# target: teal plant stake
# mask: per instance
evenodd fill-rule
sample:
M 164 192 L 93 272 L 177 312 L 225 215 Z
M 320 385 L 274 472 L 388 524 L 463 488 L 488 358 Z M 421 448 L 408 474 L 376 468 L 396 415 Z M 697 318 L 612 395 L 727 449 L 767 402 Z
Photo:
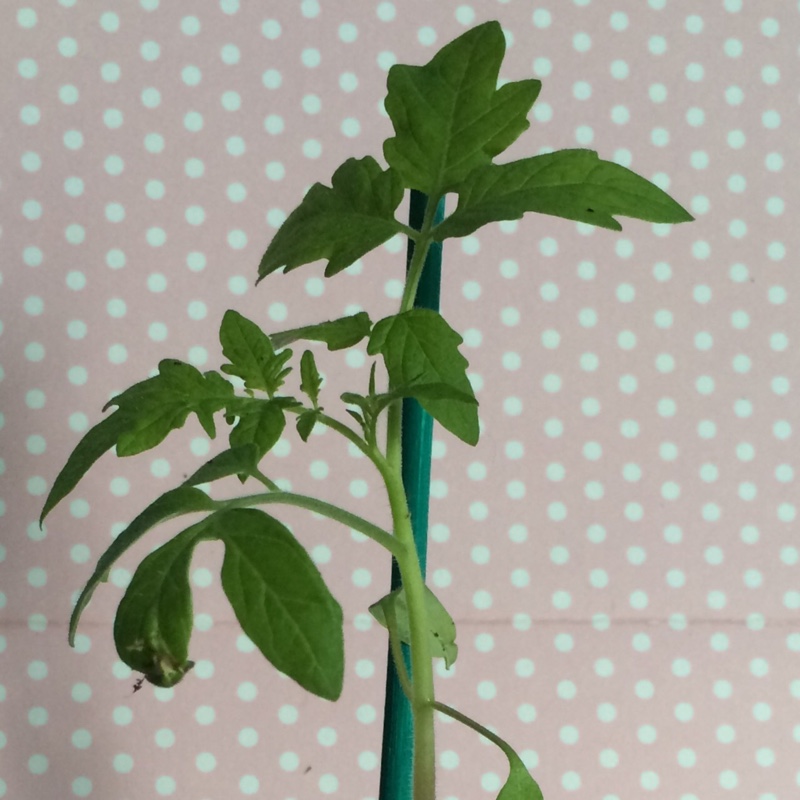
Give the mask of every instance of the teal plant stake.
M 406 398 L 403 402 L 402 431 L 402 473 L 411 517 L 415 543 L 423 578 L 426 573 L 428 514 L 429 504 L 433 419 L 414 398 Z M 380 780 L 379 800 L 413 800 L 413 713 L 408 699 L 404 693 L 390 652 L 387 662 L 386 688 Z M 441 277 L 442 249 L 441 243 L 435 243 L 428 252 L 414 303 L 415 307 L 439 311 Z M 427 196 L 413 189 L 410 195 L 409 226 L 417 231 L 422 225 L 428 201 Z M 391 590 L 400 589 L 401 577 L 397 562 L 392 560 Z M 402 643 L 401 648 L 406 668 L 413 680 L 408 644 Z M 434 222 L 441 222 L 444 217 L 444 200 L 440 200 Z M 414 252 L 414 241 L 409 240 L 406 264 L 411 265 Z
M 372 157 L 349 158 L 335 170 L 329 186 L 316 182 L 276 232 L 258 266 L 259 279 L 324 259 L 330 279 L 397 234 L 405 234 L 413 244 L 398 312 L 373 322 L 366 311 L 286 331 L 268 333 L 234 310 L 225 311 L 218 333 L 224 364 L 206 372 L 175 358 L 160 361 L 157 372 L 110 399 L 104 410 L 113 409 L 83 436 L 54 481 L 41 514 L 42 521 L 108 450 L 123 458 L 152 450 L 193 415 L 210 440 L 223 425 L 228 445 L 184 481 L 146 506 L 100 557 L 73 610 L 68 633 L 72 645 L 83 610 L 121 556 L 160 522 L 192 514 L 193 523 L 146 556 L 137 567 L 114 616 L 114 639 L 119 659 L 153 685 L 172 688 L 191 673 L 190 644 L 194 621 L 190 567 L 195 548 L 212 539 L 224 544 L 220 582 L 242 629 L 269 663 L 305 690 L 327 701 L 339 699 L 345 678 L 343 612 L 316 565 L 292 532 L 271 513 L 288 504 L 331 519 L 336 530 L 357 530 L 392 556 L 403 582 L 368 607 L 375 619 L 387 629 L 396 677 L 414 722 L 388 723 L 405 742 L 389 741 L 388 763 L 408 752 L 407 735 L 413 734 L 411 792 L 407 767 L 388 767 L 381 800 L 436 800 L 435 714 L 437 710 L 482 735 L 506 755 L 510 773 L 495 800 L 542 800 L 542 791 L 511 744 L 435 696 L 433 658 L 441 658 L 448 669 L 457 656 L 455 623 L 424 580 L 431 419 L 466 444 L 477 445 L 480 431 L 477 404 L 460 348 L 462 338 L 438 311 L 438 271 L 428 257 L 448 238 L 466 236 L 490 223 L 538 212 L 619 232 L 618 215 L 671 225 L 693 219 L 677 202 L 645 178 L 586 149 L 563 150 L 501 163 L 493 162 L 530 126 L 527 117 L 542 85 L 537 79 L 498 83 L 506 42 L 498 22 L 488 22 L 469 30 L 445 46 L 423 67 L 394 64 L 388 74 L 385 108 L 395 131 L 382 148 L 387 168 Z M 389 530 L 342 507 L 305 494 L 284 490 L 267 472 L 278 467 L 268 455 L 291 420 L 304 443 L 317 425 L 325 426 L 371 461 L 383 481 L 391 513 Z M 332 352 L 364 342 L 371 362 L 366 384 L 335 398 L 327 395 L 310 345 L 297 358 L 289 345 L 321 342 Z M 240 491 L 216 500 L 206 488 L 215 481 L 239 479 Z M 414 194 L 411 226 L 394 217 L 408 190 Z M 299 398 L 282 391 L 291 369 L 300 370 Z M 443 198 L 456 194 L 456 208 L 444 217 Z

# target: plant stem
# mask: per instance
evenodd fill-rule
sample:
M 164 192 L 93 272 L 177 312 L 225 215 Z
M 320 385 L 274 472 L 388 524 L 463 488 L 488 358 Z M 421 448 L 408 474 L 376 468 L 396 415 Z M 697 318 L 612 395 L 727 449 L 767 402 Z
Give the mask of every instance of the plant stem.
M 392 514 L 395 537 L 402 550 L 395 555 L 400 571 L 407 604 L 410 634 L 412 693 L 411 701 L 414 723 L 414 753 L 413 794 L 414 800 L 435 800 L 434 686 L 423 578 L 420 564 L 416 549 L 401 471 L 388 461 L 378 463 L 388 492 Z
M 332 519 L 363 534 L 388 550 L 397 558 L 405 554 L 405 548 L 393 535 L 376 525 L 353 513 L 334 505 L 312 497 L 281 491 L 268 492 L 234 498 L 217 502 L 218 510 L 247 507 L 277 503 L 299 507 Z

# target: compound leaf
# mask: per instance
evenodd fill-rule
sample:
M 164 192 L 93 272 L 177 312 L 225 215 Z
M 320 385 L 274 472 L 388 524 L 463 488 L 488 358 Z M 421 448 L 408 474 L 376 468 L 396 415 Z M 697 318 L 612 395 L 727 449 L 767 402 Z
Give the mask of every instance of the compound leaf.
M 445 46 L 424 66 L 393 65 L 388 74 L 385 107 L 394 125 L 395 135 L 384 143 L 384 154 L 388 163 L 401 174 L 407 187 L 422 191 L 435 198 L 455 188 L 476 167 L 489 163 L 529 127 L 527 116 L 541 88 L 539 80 L 526 80 L 508 83 L 497 89 L 499 70 L 505 51 L 505 39 L 499 23 L 494 21 L 473 28 Z
M 320 259 L 328 259 L 325 276 L 331 276 L 345 269 L 363 255 L 382 244 L 404 228 L 394 219 L 394 213 L 403 198 L 403 181 L 394 170 L 382 170 L 376 160 L 369 156 L 361 159 L 348 159 L 334 172 L 331 188 L 317 182 L 309 190 L 301 203 L 287 218 L 269 245 L 259 265 L 259 280 L 282 267 L 287 271 Z
M 118 437 L 116 453 L 120 456 L 134 455 L 157 446 L 172 430 L 182 427 L 190 413 L 195 413 L 208 436 L 213 439 L 215 435 L 214 413 L 226 407 L 234 396 L 233 386 L 215 371 L 201 373 L 192 365 L 173 359 L 160 361 L 158 375 L 136 384 L 110 400 L 106 407 L 116 405 L 128 424 Z
M 479 434 L 477 402 L 466 374 L 468 362 L 457 349 L 463 338 L 450 327 L 440 314 L 428 309 L 418 308 L 380 320 L 374 327 L 368 345 L 368 353 L 373 356 L 379 353 L 383 356 L 390 381 L 389 392 L 402 387 L 404 392 L 410 393 L 410 388 L 416 385 L 445 384 L 463 396 L 464 400 L 444 396 L 441 389 L 434 393 L 424 390 L 419 393 L 418 400 L 425 410 L 447 429 L 468 444 L 477 444 Z
M 620 215 L 657 223 L 676 223 L 693 220 L 692 216 L 665 192 L 647 180 L 621 165 L 600 159 L 595 151 L 582 149 L 559 151 L 499 165 L 491 164 L 475 169 L 458 188 L 458 205 L 455 211 L 435 229 L 435 236 L 439 241 L 447 237 L 468 235 L 489 222 L 518 219 L 526 212 L 536 212 L 570 219 L 614 230 L 623 229 L 613 215 Z
M 214 509 L 214 501 L 201 490 L 186 485 L 165 493 L 146 508 L 116 537 L 112 543 L 100 557 L 92 575 L 82 591 L 72 612 L 69 627 L 69 644 L 74 647 L 74 640 L 80 618 L 99 583 L 103 582 L 117 559 L 149 530 L 157 524 L 180 515 Z
M 329 351 L 334 351 L 348 348 L 353 346 L 369 335 L 372 324 L 367 312 L 360 311 L 356 314 L 314 325 L 297 328 L 269 335 L 274 347 L 283 347 L 299 339 L 325 342 Z
M 292 370 L 284 366 L 292 354 L 292 350 L 284 350 L 276 353 L 269 338 L 258 325 L 237 312 L 229 309 L 224 315 L 220 328 L 219 337 L 224 356 L 232 363 L 222 365 L 222 372 L 240 377 L 244 381 L 247 391 L 262 390 L 271 396 L 283 385 L 285 376 Z
M 214 514 L 210 519 L 210 532 L 225 543 L 225 552 L 221 575 L 223 588 L 245 633 L 273 665 L 311 693 L 330 700 L 337 699 L 342 690 L 344 669 L 343 618 L 341 606 L 330 593 L 319 571 L 305 550 L 287 528 L 274 518 L 257 509 L 233 509 Z

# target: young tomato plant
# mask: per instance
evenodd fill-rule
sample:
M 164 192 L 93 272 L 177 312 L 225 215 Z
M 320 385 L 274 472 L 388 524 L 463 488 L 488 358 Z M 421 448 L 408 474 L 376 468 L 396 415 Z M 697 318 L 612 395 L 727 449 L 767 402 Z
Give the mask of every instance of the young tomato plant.
M 113 634 L 120 659 L 155 686 L 174 686 L 192 667 L 188 647 L 193 621 L 189 568 L 197 544 L 215 538 L 225 545 L 220 583 L 244 632 L 273 665 L 314 695 L 335 701 L 342 690 L 344 667 L 342 610 L 306 551 L 282 522 L 260 508 L 292 505 L 326 516 L 369 537 L 397 560 L 403 587 L 377 600 L 369 610 L 386 629 L 402 686 L 409 699 L 414 719 L 414 800 L 433 800 L 435 793 L 434 711 L 439 711 L 476 730 L 498 746 L 509 759 L 510 773 L 498 800 L 536 800 L 542 793 L 514 749 L 486 728 L 435 698 L 432 658 L 444 658 L 448 667 L 456 658 L 455 623 L 423 580 L 401 473 L 401 403 L 413 397 L 445 430 L 472 446 L 479 440 L 478 412 L 458 334 L 438 312 L 413 306 L 428 248 L 448 238 L 468 235 L 490 222 L 517 219 L 533 211 L 619 231 L 616 214 L 658 223 L 679 223 L 693 218 L 664 192 L 640 176 L 585 149 L 563 150 L 498 164 L 493 161 L 529 127 L 528 114 L 541 89 L 538 79 L 497 83 L 506 44 L 499 24 L 491 21 L 470 30 L 441 49 L 425 67 L 394 65 L 388 73 L 386 109 L 395 131 L 382 148 L 388 169 L 369 156 L 348 159 L 334 172 L 330 186 L 315 183 L 274 236 L 258 266 L 258 279 L 323 259 L 330 278 L 400 232 L 413 242 L 414 250 L 398 312 L 374 323 L 366 312 L 279 333 L 268 333 L 235 311 L 226 311 L 218 333 L 225 362 L 219 371 L 202 372 L 178 359 L 162 360 L 155 375 L 131 386 L 106 404 L 114 410 L 83 437 L 54 482 L 42 512 L 42 520 L 101 456 L 114 447 L 121 458 L 154 448 L 194 413 L 210 439 L 220 419 L 228 428 L 228 447 L 178 486 L 152 502 L 127 527 L 100 558 L 72 613 L 69 636 L 72 643 L 80 617 L 96 588 L 120 556 L 155 525 L 181 515 L 201 513 L 202 517 L 140 562 L 117 610 Z M 307 495 L 284 491 L 270 478 L 267 456 L 283 432 L 289 418 L 305 442 L 316 424 L 326 426 L 356 447 L 373 463 L 384 483 L 391 511 L 391 528 L 384 529 L 340 507 Z M 323 382 L 310 349 L 299 357 L 301 399 L 280 393 L 286 376 L 298 362 L 288 345 L 300 341 L 322 342 L 333 352 L 365 341 L 372 362 L 367 386 L 341 395 L 346 417 L 330 415 L 320 403 Z M 198 486 L 232 475 L 260 485 L 255 492 L 216 501 Z M 427 194 L 427 209 L 419 231 L 394 218 L 408 189 Z M 438 222 L 434 210 L 447 192 L 458 196 L 457 207 Z M 410 644 L 411 677 L 405 669 L 400 643 Z

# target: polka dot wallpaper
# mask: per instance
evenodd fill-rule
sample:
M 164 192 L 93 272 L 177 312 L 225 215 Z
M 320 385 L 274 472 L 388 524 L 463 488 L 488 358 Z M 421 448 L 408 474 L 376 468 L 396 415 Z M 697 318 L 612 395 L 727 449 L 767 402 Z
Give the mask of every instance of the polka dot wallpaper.
M 439 430 L 434 438 L 429 581 L 458 622 L 461 653 L 454 670 L 438 670 L 440 698 L 492 726 L 518 748 L 550 800 L 792 799 L 800 787 L 800 558 L 797 539 L 797 438 L 798 230 L 789 217 L 798 204 L 797 3 L 780 0 L 652 0 L 515 2 L 438 0 L 159 1 L 7 0 L 0 5 L 3 71 L 0 163 L 2 310 L 1 318 L 0 797 L 25 798 L 377 798 L 386 642 L 365 610 L 388 586 L 389 564 L 364 537 L 295 509 L 280 514 L 307 547 L 345 609 L 347 658 L 345 692 L 337 705 L 307 696 L 271 668 L 240 633 L 219 585 L 220 548 L 200 547 L 192 567 L 196 621 L 190 652 L 198 665 L 176 689 L 141 688 L 115 655 L 111 632 L 114 610 L 140 557 L 180 528 L 167 524 L 136 546 L 95 593 L 72 651 L 65 640 L 69 610 L 100 552 L 140 509 L 224 446 L 191 422 L 156 450 L 130 460 L 106 456 L 40 529 L 36 521 L 46 492 L 71 449 L 113 394 L 148 375 L 165 356 L 208 369 L 219 367 L 218 323 L 231 307 L 275 331 L 367 309 L 374 320 L 394 311 L 401 287 L 404 242 L 392 241 L 328 282 L 316 264 L 254 284 L 258 260 L 276 229 L 314 181 L 326 181 L 345 157 L 378 154 L 391 129 L 381 106 L 387 69 L 398 60 L 418 64 L 473 23 L 499 18 L 510 44 L 502 77 L 543 79 L 530 130 L 507 154 L 510 159 L 552 148 L 589 147 L 664 186 L 698 218 L 676 228 L 626 221 L 621 234 L 533 215 L 445 244 L 443 312 L 460 332 L 481 406 L 482 442 L 473 450 Z M 336 500 L 385 525 L 388 505 L 368 464 L 330 432 L 303 443 L 291 432 L 266 459 L 263 469 L 281 485 Z M 503 756 L 456 723 L 441 720 L 437 729 L 442 800 L 495 798 L 507 771 Z M 369 363 L 363 350 L 332 354 L 318 350 L 330 411 L 340 391 L 365 387 Z M 236 481 L 213 491 L 237 492 Z

